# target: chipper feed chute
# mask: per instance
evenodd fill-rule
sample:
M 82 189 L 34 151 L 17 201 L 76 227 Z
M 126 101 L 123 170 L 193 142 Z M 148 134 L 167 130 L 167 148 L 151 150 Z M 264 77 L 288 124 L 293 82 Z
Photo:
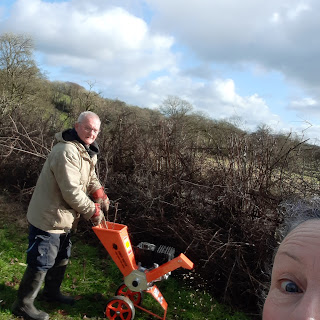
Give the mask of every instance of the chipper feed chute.
M 93 228 L 93 230 L 123 275 L 125 277 L 129 275 L 133 270 L 137 269 L 135 259 L 130 240 L 128 234 L 127 230 L 127 226 L 120 224 L 115 223 L 111 223 L 106 221 L 107 222 L 103 222 L 98 226 Z
M 108 222 L 102 222 L 99 226 L 93 227 L 93 230 L 118 267 L 124 277 L 124 282 L 117 290 L 115 296 L 108 300 L 106 310 L 106 315 L 108 319 L 119 320 L 130 320 L 134 319 L 135 311 L 134 306 L 145 312 L 146 312 L 159 319 L 165 320 L 167 311 L 167 303 L 157 287 L 153 282 L 162 280 L 167 278 L 170 272 L 180 267 L 188 269 L 193 269 L 193 264 L 182 252 L 178 257 L 173 258 L 159 266 L 155 262 L 152 267 L 148 268 L 141 265 L 141 260 L 137 266 L 134 252 L 128 235 L 127 226 L 120 224 Z M 151 294 L 164 310 L 164 315 L 161 317 L 140 306 L 142 299 L 142 291 Z M 155 245 L 147 244 L 154 250 Z M 161 248 L 160 253 L 167 251 Z

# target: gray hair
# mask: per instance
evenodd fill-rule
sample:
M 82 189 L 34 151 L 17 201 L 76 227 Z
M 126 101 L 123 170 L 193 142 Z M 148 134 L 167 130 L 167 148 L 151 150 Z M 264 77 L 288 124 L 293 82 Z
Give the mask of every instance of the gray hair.
M 320 219 L 320 197 L 313 197 L 313 198 L 294 201 L 295 202 L 286 202 L 282 203 L 280 207 L 283 212 L 283 222 L 276 233 L 277 239 L 280 242 L 293 230 L 301 224 L 307 221 Z
M 87 118 L 96 118 L 100 120 L 99 116 L 93 112 L 89 111 L 85 111 L 81 113 L 78 118 L 77 123 L 81 123 Z

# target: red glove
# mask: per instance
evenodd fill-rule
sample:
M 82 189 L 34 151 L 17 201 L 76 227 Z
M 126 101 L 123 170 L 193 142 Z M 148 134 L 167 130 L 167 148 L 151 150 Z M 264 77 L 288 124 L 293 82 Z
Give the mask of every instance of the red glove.
M 100 203 L 101 207 L 104 212 L 108 212 L 109 211 L 110 201 L 108 197 L 105 193 L 103 188 L 101 188 L 97 190 L 92 194 L 93 199 L 98 203 Z
M 95 203 L 96 210 L 94 214 L 91 218 L 92 223 L 96 226 L 99 225 L 104 217 L 104 215 L 102 211 L 101 210 L 100 205 L 99 203 Z

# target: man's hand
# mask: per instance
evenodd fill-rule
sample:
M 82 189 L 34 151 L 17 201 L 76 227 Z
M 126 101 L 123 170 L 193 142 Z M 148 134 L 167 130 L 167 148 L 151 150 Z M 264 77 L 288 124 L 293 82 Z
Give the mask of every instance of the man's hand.
M 110 204 L 110 201 L 108 197 L 106 197 L 106 198 L 102 200 L 101 204 L 101 208 L 105 214 L 108 213 Z
M 95 213 L 91 218 L 91 220 L 94 226 L 98 226 L 102 221 L 104 219 L 104 215 L 100 207 L 100 204 L 99 203 L 95 203 L 96 208 L 96 212 Z
M 92 196 L 95 200 L 95 201 L 101 205 L 101 208 L 106 215 L 109 211 L 110 201 L 107 195 L 104 191 L 103 188 L 101 188 L 97 190 L 92 194 Z

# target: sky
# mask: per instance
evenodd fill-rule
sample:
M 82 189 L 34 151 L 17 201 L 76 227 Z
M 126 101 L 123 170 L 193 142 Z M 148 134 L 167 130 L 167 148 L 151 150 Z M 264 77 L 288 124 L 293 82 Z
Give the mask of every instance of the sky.
M 213 119 L 230 121 L 246 131 L 254 131 L 261 126 L 266 126 L 276 133 L 293 133 L 313 144 L 320 144 L 320 1 L 314 0 L 109 0 L 0 0 L 0 34 L 10 32 L 32 36 L 35 46 L 35 60 L 50 81 L 71 81 L 86 87 L 93 84 L 93 90 L 110 99 L 118 99 L 128 104 L 146 108 L 157 108 L 171 95 L 187 101 L 193 106 L 193 110 Z

